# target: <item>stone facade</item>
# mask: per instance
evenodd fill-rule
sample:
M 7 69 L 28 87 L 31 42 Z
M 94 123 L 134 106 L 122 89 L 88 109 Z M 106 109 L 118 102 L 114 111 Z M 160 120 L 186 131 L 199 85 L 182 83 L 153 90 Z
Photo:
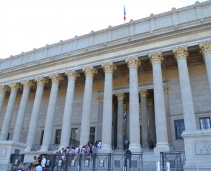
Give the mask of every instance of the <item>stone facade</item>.
M 26 154 L 25 161 L 30 161 L 34 153 L 52 153 L 56 151 L 48 151 L 48 145 L 57 143 L 56 138 L 60 137 L 60 149 L 69 145 L 69 139 L 73 138 L 70 131 L 74 128 L 78 129 L 77 139 L 80 146 L 84 145 L 93 137 L 92 141 L 102 140 L 102 146 L 101 153 L 108 153 L 113 152 L 113 147 L 123 149 L 123 139 L 128 138 L 130 142 L 130 148 L 132 152 L 140 152 L 148 148 L 148 142 L 151 138 L 155 143 L 154 155 L 158 156 L 161 151 L 184 150 L 187 157 L 186 168 L 194 163 L 196 166 L 211 165 L 202 161 L 195 146 L 200 146 L 205 142 L 211 144 L 210 138 L 211 98 L 210 94 L 211 89 L 211 1 L 197 2 L 193 5 L 179 9 L 172 8 L 171 11 L 156 15 L 152 14 L 146 18 L 116 26 L 81 36 L 77 36 L 72 39 L 60 42 L 4 59 L 0 61 L 0 107 L 1 111 L 0 120 L 0 150 L 5 149 L 10 153 L 14 153 L 15 148 Z M 204 126 L 199 121 L 205 117 L 209 123 L 204 131 L 200 129 Z M 36 152 L 30 150 L 33 144 L 39 144 L 41 149 Z M 8 162 L 8 157 L 0 156 L 1 161 Z M 211 158 L 211 153 L 203 154 L 207 159 Z M 95 131 L 90 134 L 90 127 L 94 127 Z M 177 121 L 186 126 L 176 126 Z M 62 129 L 61 135 L 55 134 Z M 183 131 L 179 134 L 177 128 Z M 188 150 L 192 150 L 191 154 Z

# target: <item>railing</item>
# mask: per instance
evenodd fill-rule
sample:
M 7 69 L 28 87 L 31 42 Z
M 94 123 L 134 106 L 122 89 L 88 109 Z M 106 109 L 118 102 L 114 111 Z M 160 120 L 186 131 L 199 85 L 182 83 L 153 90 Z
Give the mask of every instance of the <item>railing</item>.
M 182 168 L 183 170 L 183 166 L 185 163 L 185 155 L 184 151 L 174 151 L 170 152 L 160 152 L 160 161 L 161 167 L 165 168 L 166 167 L 168 166 L 165 164 L 169 163 L 169 166 L 167 167 L 174 169 L 176 171 L 181 171 Z M 165 170 L 167 169 L 162 169 Z
M 14 170 L 14 169 L 19 167 L 17 166 L 19 166 L 22 161 L 23 163 L 24 158 L 24 154 L 19 155 L 17 154 L 11 154 L 10 159 L 10 170 Z
M 54 151 L 59 149 L 59 144 L 49 144 L 48 151 Z
M 31 151 L 39 151 L 41 149 L 41 145 L 39 144 L 33 144 L 31 148 Z
M 108 153 L 110 154 L 98 154 L 72 155 L 66 154 L 65 156 L 59 155 L 47 155 L 46 158 L 47 161 L 45 171 L 86 171 L 116 171 L 121 170 L 126 171 L 143 171 L 143 165 L 142 154 L 134 154 L 127 156 L 124 154 L 112 154 Z

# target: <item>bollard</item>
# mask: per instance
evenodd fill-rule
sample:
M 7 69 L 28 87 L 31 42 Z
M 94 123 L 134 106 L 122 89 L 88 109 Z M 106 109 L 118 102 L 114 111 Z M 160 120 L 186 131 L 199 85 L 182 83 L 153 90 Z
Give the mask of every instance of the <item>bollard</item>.
M 170 162 L 166 162 L 166 171 L 170 171 Z
M 158 160 L 156 163 L 156 171 L 160 171 L 160 162 Z

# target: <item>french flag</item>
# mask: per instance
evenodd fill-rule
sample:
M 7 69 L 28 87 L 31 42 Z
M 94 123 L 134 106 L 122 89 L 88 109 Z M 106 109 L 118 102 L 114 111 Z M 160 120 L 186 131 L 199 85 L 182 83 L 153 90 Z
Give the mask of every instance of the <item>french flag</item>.
M 126 19 L 126 14 L 125 5 L 124 8 L 124 22 Z

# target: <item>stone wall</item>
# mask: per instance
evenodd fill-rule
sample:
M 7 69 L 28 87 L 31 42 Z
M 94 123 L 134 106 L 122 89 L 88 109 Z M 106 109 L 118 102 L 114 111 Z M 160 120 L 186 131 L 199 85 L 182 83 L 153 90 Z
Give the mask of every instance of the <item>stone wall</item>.
M 211 117 L 211 99 L 207 75 L 208 74 L 205 73 L 201 74 L 191 75 L 190 78 L 191 85 L 194 104 L 194 107 L 196 115 L 197 129 L 200 129 L 199 120 L 199 118 L 204 117 Z M 181 96 L 180 89 L 179 78 L 168 79 L 169 93 L 169 104 L 170 114 L 172 138 L 174 149 L 179 150 L 184 149 L 184 144 L 183 139 L 176 140 L 175 135 L 174 121 L 177 120 L 183 119 Z

